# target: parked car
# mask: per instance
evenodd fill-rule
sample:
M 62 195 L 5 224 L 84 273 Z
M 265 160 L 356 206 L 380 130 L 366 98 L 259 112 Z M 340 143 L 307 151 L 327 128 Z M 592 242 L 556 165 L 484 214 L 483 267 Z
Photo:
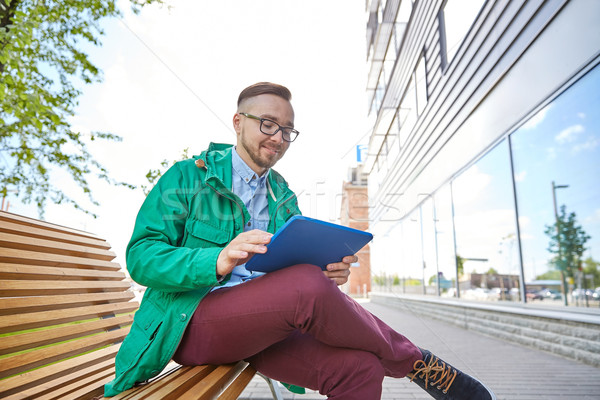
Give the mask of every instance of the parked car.
M 489 299 L 494 300 L 511 300 L 511 295 L 508 288 L 494 288 L 489 291 L 488 295 Z
M 461 295 L 465 299 L 480 300 L 488 300 L 489 298 L 489 289 L 483 288 L 473 288 L 475 289 L 470 289 L 463 291 L 465 292 Z
M 553 289 L 543 289 L 539 292 L 544 298 L 554 300 L 558 300 L 562 299 L 562 293 L 557 290 Z
M 590 289 L 574 289 L 572 293 L 572 297 L 575 299 L 585 299 L 586 297 L 589 299 L 593 299 L 593 293 L 595 292 Z
M 526 295 L 526 299 L 530 301 L 533 300 L 543 300 L 544 298 L 544 296 L 538 291 L 531 290 L 527 290 Z

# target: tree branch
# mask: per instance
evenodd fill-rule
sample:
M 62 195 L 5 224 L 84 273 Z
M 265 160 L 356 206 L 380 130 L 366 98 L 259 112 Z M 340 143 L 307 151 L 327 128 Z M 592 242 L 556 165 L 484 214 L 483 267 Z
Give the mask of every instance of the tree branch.
M 11 23 L 17 8 L 19 1 L 17 0 L 9 0 L 9 3 L 7 5 L 7 0 L 0 0 L 0 29 L 4 28 L 8 34 L 9 29 L 8 27 Z M 6 39 L 0 42 L 0 50 L 4 49 L 8 42 L 8 35 L 6 35 Z M 0 62 L 0 74 L 4 73 L 4 64 Z

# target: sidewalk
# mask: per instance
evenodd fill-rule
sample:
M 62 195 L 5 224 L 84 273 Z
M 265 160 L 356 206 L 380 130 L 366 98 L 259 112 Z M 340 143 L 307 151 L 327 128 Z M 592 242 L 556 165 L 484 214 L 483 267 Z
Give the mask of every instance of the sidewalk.
M 477 377 L 493 389 L 499 400 L 600 399 L 600 369 L 572 361 L 547 353 L 505 342 L 411 313 L 410 310 L 389 307 L 367 302 L 363 306 L 418 345 L 428 349 L 465 372 Z M 385 378 L 382 399 L 389 400 L 414 399 L 432 399 L 424 391 L 407 379 L 399 379 Z M 253 400 L 272 399 L 270 392 L 264 380 L 256 376 L 239 398 Z M 306 395 L 295 395 L 282 388 L 283 399 L 300 399 L 309 400 L 326 399 L 316 392 L 308 391 Z

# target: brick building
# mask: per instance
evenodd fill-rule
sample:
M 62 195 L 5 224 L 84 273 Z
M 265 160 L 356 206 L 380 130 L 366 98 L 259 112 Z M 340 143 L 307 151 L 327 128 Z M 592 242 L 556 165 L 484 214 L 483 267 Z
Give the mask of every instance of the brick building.
M 367 190 L 367 181 L 366 177 L 362 172 L 361 166 L 350 169 L 349 182 L 344 182 L 342 190 L 343 194 L 341 208 L 341 224 L 353 228 L 361 230 L 368 230 L 369 226 L 369 211 L 368 206 L 369 202 Z M 349 294 L 353 296 L 366 296 L 371 289 L 370 247 L 367 245 L 357 253 L 359 259 L 357 263 L 352 266 L 349 282 L 345 285 L 344 290 Z

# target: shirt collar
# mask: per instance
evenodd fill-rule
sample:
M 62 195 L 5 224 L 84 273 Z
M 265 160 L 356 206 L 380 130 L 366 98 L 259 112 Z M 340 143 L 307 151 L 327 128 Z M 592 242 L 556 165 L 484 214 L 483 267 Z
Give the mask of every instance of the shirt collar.
M 257 175 L 245 162 L 239 155 L 235 146 L 232 152 L 232 167 L 235 172 L 239 175 L 242 180 L 248 183 L 255 177 L 258 179 L 258 183 L 262 185 L 265 181 L 270 171 L 270 169 L 265 172 L 261 177 L 257 177 Z

